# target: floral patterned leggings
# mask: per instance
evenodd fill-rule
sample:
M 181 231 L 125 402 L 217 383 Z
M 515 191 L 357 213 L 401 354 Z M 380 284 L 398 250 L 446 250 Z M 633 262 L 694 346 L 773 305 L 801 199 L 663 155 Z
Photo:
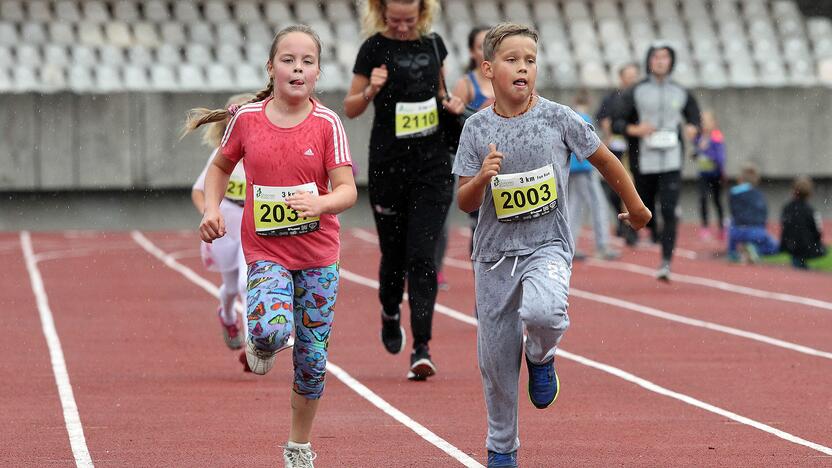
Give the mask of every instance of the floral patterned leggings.
M 308 399 L 319 399 L 323 393 L 329 338 L 333 319 L 339 279 L 339 263 L 325 267 L 291 271 L 272 261 L 256 261 L 248 266 L 247 299 L 247 322 L 250 338 L 258 349 L 274 351 L 284 347 L 294 329 L 295 341 L 293 352 L 294 374 L 294 391 Z

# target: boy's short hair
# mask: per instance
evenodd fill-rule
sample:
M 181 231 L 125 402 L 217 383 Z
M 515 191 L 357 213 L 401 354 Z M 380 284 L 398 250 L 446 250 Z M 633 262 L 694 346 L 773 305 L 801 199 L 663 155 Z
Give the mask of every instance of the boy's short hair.
M 530 37 L 537 44 L 539 37 L 538 32 L 534 27 L 515 23 L 505 22 L 496 25 L 489 30 L 486 35 L 483 42 L 483 52 L 485 61 L 493 61 L 500 44 L 508 37 L 520 35 Z
M 811 195 L 813 191 L 813 183 L 811 178 L 805 175 L 796 177 L 793 183 L 793 189 L 795 197 L 801 200 L 807 200 Z
M 743 164 L 741 168 L 740 177 L 741 181 L 749 183 L 755 186 L 759 185 L 760 181 L 760 174 L 759 170 L 755 164 L 748 162 Z

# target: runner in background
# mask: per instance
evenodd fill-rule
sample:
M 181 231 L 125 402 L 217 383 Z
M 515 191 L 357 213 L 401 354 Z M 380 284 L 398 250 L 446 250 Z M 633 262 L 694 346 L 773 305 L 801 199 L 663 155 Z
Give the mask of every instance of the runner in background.
M 238 349 L 243 347 L 243 333 L 241 332 L 239 319 L 235 311 L 236 300 L 245 292 L 246 278 L 246 266 L 242 250 L 240 236 L 240 226 L 245 198 L 245 173 L 242 165 L 238 165 L 232 173 L 220 207 L 221 212 L 227 223 L 228 234 L 212 243 L 200 242 L 200 248 L 203 264 L 207 270 L 221 273 L 222 280 L 220 291 L 220 302 L 217 313 L 225 343 L 231 349 Z M 192 188 L 191 197 L 194 205 L 201 216 L 205 211 L 205 175 L 216 155 L 231 116 L 208 126 L 203 134 L 203 143 L 214 148 L 205 167 L 199 175 Z M 254 98 L 253 94 L 239 94 L 229 98 L 225 107 L 242 105 Z
M 368 0 L 364 14 L 365 31 L 369 36 L 360 47 L 353 71 L 353 80 L 344 102 L 345 113 L 351 119 L 364 113 L 372 102 L 375 109 L 369 149 L 369 195 L 379 239 L 381 258 L 379 270 L 379 297 L 381 304 L 381 340 L 388 353 L 397 354 L 405 348 L 404 330 L 400 324 L 405 282 L 408 287 L 413 348 L 407 379 L 423 380 L 435 374 L 437 370 L 429 351 L 429 342 L 432 336 L 432 321 L 437 292 L 437 267 L 435 260 L 438 239 L 451 202 L 453 187 L 450 158 L 440 129 L 440 113 L 447 112 L 460 115 L 466 106 L 458 97 L 445 96 L 441 81 L 443 62 L 448 52 L 440 35 L 429 34 L 433 17 L 439 7 L 438 0 Z
M 638 162 L 634 155 L 627 155 L 628 149 L 627 139 L 625 135 L 612 133 L 612 123 L 622 111 L 624 103 L 623 98 L 624 92 L 637 83 L 640 77 L 640 69 L 637 63 L 631 62 L 621 66 L 619 70 L 619 87 L 604 96 L 596 112 L 595 119 L 603 135 L 603 142 L 619 160 L 635 174 L 638 168 Z M 627 223 L 617 220 L 616 235 L 623 238 L 628 246 L 636 245 L 637 236 Z M 622 208 L 621 199 L 607 184 L 602 184 L 613 212 L 619 212 Z

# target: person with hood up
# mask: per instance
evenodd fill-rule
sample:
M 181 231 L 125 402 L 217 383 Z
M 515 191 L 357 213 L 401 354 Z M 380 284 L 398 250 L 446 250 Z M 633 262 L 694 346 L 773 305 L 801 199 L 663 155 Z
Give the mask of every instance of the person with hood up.
M 634 175 L 638 192 L 648 208 L 655 213 L 655 205 L 657 197 L 661 205 L 660 211 L 662 220 L 660 228 L 654 217 L 648 225 L 655 241 L 661 241 L 662 260 L 656 277 L 667 282 L 670 278 L 670 267 L 676 240 L 677 226 L 676 211 L 681 189 L 681 172 L 683 160 L 683 140 L 692 140 L 699 132 L 701 125 L 699 107 L 693 95 L 686 89 L 671 79 L 676 51 L 667 43 L 656 43 L 647 50 L 646 67 L 647 76 L 624 94 L 622 111 L 613 122 L 612 132 L 628 136 L 630 159 L 636 162 L 637 171 Z

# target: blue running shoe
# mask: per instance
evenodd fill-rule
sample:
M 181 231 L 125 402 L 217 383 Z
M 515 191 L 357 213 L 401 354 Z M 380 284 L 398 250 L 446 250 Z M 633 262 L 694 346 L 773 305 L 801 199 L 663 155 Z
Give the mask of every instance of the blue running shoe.
M 488 453 L 487 468 L 518 468 L 517 459 L 517 452 L 515 451 L 507 454 L 494 452 L 489 450 Z
M 554 367 L 554 356 L 549 362 L 541 364 L 533 364 L 526 356 L 526 360 L 529 376 L 528 391 L 531 402 L 537 409 L 544 409 L 551 405 L 557 398 L 559 391 L 559 380 Z

